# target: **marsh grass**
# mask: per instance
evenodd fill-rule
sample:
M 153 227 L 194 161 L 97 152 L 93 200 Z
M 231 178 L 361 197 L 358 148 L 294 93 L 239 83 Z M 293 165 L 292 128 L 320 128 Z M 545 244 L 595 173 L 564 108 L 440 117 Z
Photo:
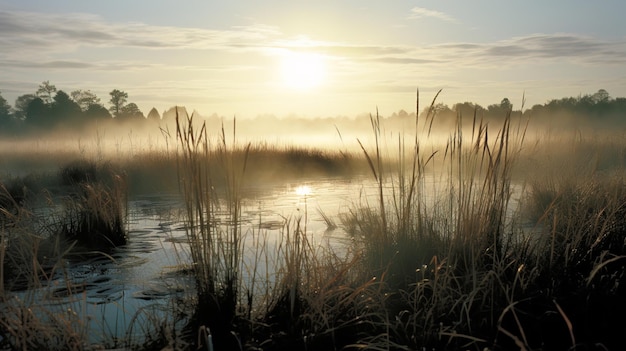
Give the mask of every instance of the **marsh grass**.
M 574 148 L 583 160 L 572 164 L 584 166 L 567 175 L 553 166 L 531 170 L 535 180 L 514 188 L 516 161 L 528 162 L 530 154 L 526 153 L 528 120 L 515 120 L 509 112 L 495 130 L 475 113 L 468 125 L 459 114 L 455 130 L 441 149 L 425 152 L 431 126 L 437 121 L 431 106 L 423 121 L 416 120 L 415 143 L 407 148 L 401 135 L 397 140 L 397 154 L 390 156 L 381 135 L 382 127 L 378 116 L 371 117 L 374 140 L 373 149 L 359 142 L 377 185 L 378 203 L 357 206 L 341 218 L 346 231 L 352 234 L 363 253 L 365 271 L 378 278 L 381 289 L 369 297 L 380 302 L 381 307 L 367 318 L 374 332 L 350 347 L 370 349 L 416 349 L 424 347 L 439 349 L 576 349 L 595 344 L 610 349 L 618 347 L 621 323 L 610 325 L 602 315 L 617 316 L 624 308 L 624 289 L 619 285 L 624 273 L 625 206 L 626 202 L 620 152 L 602 156 L 601 149 L 620 150 L 618 144 L 592 144 L 594 149 L 585 149 L 586 142 L 578 141 Z M 427 170 L 435 172 L 441 186 L 425 191 Z M 531 146 L 532 151 L 541 150 L 537 144 Z M 392 157 L 396 162 L 385 162 L 385 157 Z M 515 196 L 516 206 L 510 205 Z
M 203 325 L 209 328 L 218 343 L 234 346 L 231 333 L 234 327 L 241 282 L 240 272 L 243 246 L 240 218 L 241 202 L 241 179 L 246 167 L 247 145 L 242 153 L 235 152 L 229 148 L 223 127 L 220 141 L 211 145 L 205 123 L 197 130 L 194 125 L 193 118 L 176 114 L 176 134 L 180 149 L 178 160 L 178 166 L 181 191 L 184 197 L 186 210 L 186 229 L 189 242 L 198 298 L 195 316 L 196 327 Z M 227 215 L 225 226 L 219 225 L 217 215 L 220 206 L 225 206 Z M 218 190 L 213 186 L 217 178 L 226 185 L 226 190 L 221 193 L 223 201 L 218 198 Z M 220 161 L 221 169 L 209 167 L 209 160 L 214 158 Z
M 412 131 L 389 137 L 379 113 L 370 117 L 372 143 L 358 138 L 361 155 L 238 141 L 235 121 L 229 134 L 223 124 L 217 136 L 211 136 L 205 123 L 184 115 L 176 117 L 176 143 L 168 139 L 167 152 L 157 151 L 144 158 L 123 160 L 129 178 L 124 178 L 97 163 L 74 162 L 60 172 L 64 186 L 74 190 L 68 201 L 65 223 L 75 234 L 94 226 L 114 232 L 123 219 L 125 187 L 162 174 L 175 181 L 184 199 L 185 225 L 197 295 L 194 300 L 171 309 L 175 315 L 190 307 L 193 311 L 184 332 L 147 309 L 135 316 L 131 327 L 146 334 L 147 342 L 132 348 L 195 348 L 199 335 L 210 331 L 216 349 L 311 350 L 370 349 L 377 350 L 435 349 L 440 350 L 530 350 L 583 349 L 589 345 L 618 350 L 622 346 L 626 293 L 622 283 L 626 274 L 626 185 L 623 166 L 623 143 L 579 139 L 554 142 L 528 141 L 527 122 L 509 112 L 499 121 L 484 121 L 478 113 L 457 116 L 456 125 L 442 146 L 431 139 L 438 122 L 434 97 L 426 113 L 415 117 Z M 353 175 L 368 170 L 375 181 L 375 198 L 365 198 L 340 216 L 338 223 L 318 209 L 329 228 L 337 224 L 349 234 L 353 245 L 344 256 L 318 245 L 307 228 L 308 214 L 306 207 L 299 217 L 285 218 L 281 229 L 266 230 L 261 223 L 245 230 L 240 215 L 247 184 L 308 175 Z M 23 202 L 24 186 L 0 188 L 0 202 L 3 219 L 0 240 L 0 273 L 5 274 L 8 265 L 31 286 L 40 286 L 58 266 L 41 263 L 43 237 L 30 230 L 31 215 Z M 35 313 L 35 301 L 10 300 L 0 318 L 2 336 L 13 348 L 46 347 L 29 341 L 36 335 L 51 346 L 64 342 L 78 349 L 85 346 L 86 332 L 80 315 L 50 310 Z M 65 247 L 48 256 L 63 257 Z
M 57 226 L 58 230 L 65 240 L 72 242 L 76 241 L 78 245 L 86 248 L 105 251 L 113 247 L 124 245 L 127 241 L 125 224 L 127 212 L 127 189 L 125 177 L 106 165 L 98 165 L 94 162 L 82 160 L 67 165 L 60 170 L 61 183 L 68 187 L 68 195 L 64 197 L 63 205 L 64 211 Z
M 542 289 L 555 301 L 547 310 L 553 320 L 559 320 L 561 327 L 566 320 L 572 345 L 593 343 L 598 340 L 609 349 L 618 348 L 622 341 L 618 335 L 624 323 L 610 323 L 626 309 L 624 302 L 625 291 L 620 282 L 626 273 L 624 262 L 626 255 L 626 185 L 623 174 L 590 172 L 582 173 L 577 177 L 532 184 L 529 194 L 529 212 L 536 214 L 541 213 L 538 222 L 544 230 L 537 240 L 534 252 L 537 272 L 536 287 Z M 568 340 L 566 334 L 563 339 Z
M 86 325 L 87 316 L 79 314 L 71 307 L 65 309 L 43 306 L 37 301 L 32 299 L 33 295 L 24 299 L 15 297 L 5 302 L 2 307 L 2 317 L 0 317 L 0 326 L 3 338 L 1 347 L 9 346 L 11 349 L 18 350 L 44 349 L 49 350 L 87 350 L 92 348 L 87 344 L 88 336 L 88 329 Z
M 125 235 L 123 224 L 125 203 L 123 180 L 112 176 L 112 187 L 106 186 L 90 163 L 72 163 L 60 170 L 56 183 L 51 180 L 52 176 L 46 175 L 39 178 L 45 181 L 38 183 L 34 182 L 35 177 L 16 178 L 10 181 L 20 186 L 0 186 L 0 192 L 2 199 L 0 237 L 0 334 L 2 338 L 0 348 L 21 349 L 76 350 L 90 349 L 89 341 L 88 318 L 84 313 L 84 300 L 71 298 L 68 303 L 57 304 L 43 301 L 49 299 L 63 298 L 74 295 L 80 296 L 81 287 L 73 284 L 68 276 L 65 258 L 74 250 L 77 242 L 91 249 L 106 250 L 117 240 L 112 234 Z M 41 187 L 45 184 L 51 185 L 53 190 L 66 199 L 60 215 L 57 210 L 52 193 Z M 59 287 L 51 282 L 65 275 L 66 286 Z
M 345 286 L 346 278 L 351 275 L 345 262 L 331 251 L 326 252 L 311 242 L 307 229 L 308 211 L 305 205 L 300 217 L 285 218 L 282 228 L 271 239 L 267 231 L 262 229 L 260 217 L 258 227 L 243 231 L 240 215 L 246 173 L 250 171 L 251 159 L 260 155 L 250 143 L 238 145 L 236 139 L 236 125 L 233 121 L 233 137 L 228 139 L 223 126 L 217 139 L 210 138 L 205 124 L 195 125 L 192 117 L 177 116 L 177 133 L 179 147 L 178 166 L 181 190 L 185 200 L 186 212 L 186 226 L 197 289 L 197 303 L 191 325 L 192 329 L 206 328 L 210 331 L 216 348 L 235 349 L 258 347 L 265 349 L 301 349 L 311 345 L 335 346 L 332 340 L 339 338 L 350 340 L 348 330 L 356 332 L 356 324 L 352 325 L 359 317 L 351 297 L 358 296 L 358 289 Z M 283 154 L 287 159 L 292 158 L 298 162 L 308 162 L 313 158 L 312 164 L 319 165 L 333 160 L 321 154 L 290 149 Z M 257 160 L 282 153 L 273 150 Z M 358 284 L 352 276 L 352 286 Z M 326 308 L 331 303 L 337 307 Z

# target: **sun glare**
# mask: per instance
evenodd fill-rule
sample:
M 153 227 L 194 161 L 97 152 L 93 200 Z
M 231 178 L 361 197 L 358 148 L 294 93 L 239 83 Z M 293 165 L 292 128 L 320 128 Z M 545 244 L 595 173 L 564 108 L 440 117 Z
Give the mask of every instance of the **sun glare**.
M 311 194 L 312 193 L 312 189 L 308 186 L 299 186 L 295 189 L 295 193 L 300 196 L 307 196 Z
M 326 64 L 323 56 L 315 53 L 303 52 L 288 52 L 283 57 L 281 64 L 282 78 L 283 82 L 287 87 L 300 90 L 310 90 L 319 86 L 323 83 L 326 76 Z

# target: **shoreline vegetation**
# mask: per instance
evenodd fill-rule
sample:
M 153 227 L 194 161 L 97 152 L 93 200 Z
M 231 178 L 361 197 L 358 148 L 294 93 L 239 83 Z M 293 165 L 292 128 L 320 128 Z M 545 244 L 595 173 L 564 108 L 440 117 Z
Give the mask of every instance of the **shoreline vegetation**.
M 42 287 L 53 274 L 62 274 L 63 259 L 78 251 L 106 251 L 124 245 L 127 198 L 139 193 L 179 192 L 185 209 L 181 217 L 190 246 L 191 262 L 185 262 L 194 281 L 196 295 L 181 307 L 189 316 L 181 331 L 152 318 L 141 328 L 158 330 L 139 346 L 111 340 L 112 344 L 134 349 L 195 349 L 211 343 L 215 350 L 555 350 L 618 349 L 623 343 L 626 288 L 622 283 L 626 272 L 626 142 L 620 131 L 596 133 L 543 133 L 528 115 L 515 113 L 509 104 L 498 120 L 482 118 L 481 111 L 457 112 L 453 122 L 440 118 L 436 97 L 424 112 L 403 120 L 401 132 L 388 132 L 385 119 L 376 113 L 368 117 L 368 131 L 349 141 L 345 130 L 335 127 L 342 145 L 334 149 L 266 143 L 239 137 L 247 121 L 214 124 L 176 110 L 173 127 L 158 130 L 165 142 L 132 147 L 132 135 L 126 145 L 106 149 L 104 137 L 95 139 L 93 149 L 80 142 L 76 152 L 45 151 L 46 147 L 14 154 L 3 147 L 1 161 L 6 171 L 0 179 L 0 313 L 0 349 L 92 349 L 81 316 L 37 310 L 37 301 L 15 301 L 11 291 Z M 350 236 L 352 248 L 346 257 L 313 246 L 305 218 L 286 218 L 277 246 L 269 245 L 262 227 L 244 230 L 239 219 L 246 186 L 319 176 L 348 177 L 369 176 L 376 183 L 377 197 L 374 203 L 357 204 L 358 196 L 350 210 L 334 220 Z M 61 200 L 63 210 L 49 222 L 35 221 L 34 209 Z M 227 220 L 216 223 L 217 213 L 226 213 Z M 441 180 L 435 186 L 425 181 L 429 176 Z

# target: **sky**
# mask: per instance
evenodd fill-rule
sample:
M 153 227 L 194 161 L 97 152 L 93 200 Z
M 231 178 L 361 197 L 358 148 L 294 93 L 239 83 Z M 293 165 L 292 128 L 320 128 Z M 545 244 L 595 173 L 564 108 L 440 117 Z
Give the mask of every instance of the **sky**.
M 128 101 L 136 103 L 145 115 L 153 106 L 160 112 L 174 105 L 181 105 L 207 116 L 213 114 L 251 118 L 261 115 L 318 117 L 351 116 L 379 111 L 384 116 L 403 109 L 412 113 L 416 107 L 416 89 L 420 91 L 420 106 L 428 105 L 438 90 L 442 90 L 437 102 L 449 104 L 468 101 L 487 106 L 508 97 L 516 108 L 542 104 L 551 99 L 589 94 L 605 88 L 613 97 L 626 97 L 626 2 L 622 0 L 592 1 L 585 0 L 521 1 L 478 0 L 418 1 L 347 0 L 285 1 L 118 0 L 96 1 L 0 0 L 0 94 L 12 105 L 18 96 L 35 92 L 43 80 L 68 93 L 77 89 L 92 90 L 108 108 L 109 92 L 116 88 L 128 93 Z

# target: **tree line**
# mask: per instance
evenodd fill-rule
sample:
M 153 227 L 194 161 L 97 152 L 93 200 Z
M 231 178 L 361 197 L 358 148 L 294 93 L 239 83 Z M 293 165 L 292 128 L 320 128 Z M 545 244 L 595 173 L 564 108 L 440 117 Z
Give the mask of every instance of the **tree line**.
M 48 81 L 43 81 L 35 92 L 19 96 L 12 107 L 0 94 L 0 132 L 11 132 L 48 130 L 59 127 L 66 128 L 79 128 L 95 121 L 131 122 L 136 121 L 161 121 L 161 115 L 153 107 L 146 117 L 134 102 L 128 102 L 128 93 L 117 89 L 112 90 L 109 94 L 108 108 L 103 105 L 100 98 L 90 90 L 74 90 L 70 94 L 58 89 Z M 500 103 L 484 106 L 470 102 L 458 103 L 451 106 L 441 103 L 434 105 L 435 113 L 443 118 L 453 119 L 460 115 L 467 117 L 476 115 L 480 118 L 499 119 L 510 113 L 518 115 L 531 115 L 545 121 L 566 115 L 593 123 L 595 122 L 626 123 L 626 98 L 612 98 L 606 90 L 600 89 L 596 93 L 550 100 L 543 104 L 537 104 L 526 110 L 516 109 L 508 98 L 502 99 Z M 391 119 L 408 118 L 410 114 L 402 110 L 390 116 Z M 168 112 L 164 110 L 163 119 Z
M 59 127 L 68 128 L 77 128 L 96 121 L 114 120 L 119 122 L 150 120 L 160 120 L 160 114 L 153 108 L 146 117 L 136 104 L 128 101 L 128 93 L 121 90 L 115 89 L 110 92 L 109 108 L 105 107 L 98 96 L 90 90 L 75 90 L 69 94 L 62 90 L 57 90 L 56 86 L 47 81 L 43 81 L 34 93 L 21 95 L 16 100 L 12 107 L 0 93 L 0 131 L 27 131 L 48 130 Z
M 626 98 L 620 97 L 614 98 L 604 89 L 599 89 L 597 92 L 576 97 L 566 97 L 559 99 L 552 99 L 543 104 L 537 104 L 529 108 L 515 107 L 508 98 L 503 98 L 500 103 L 492 104 L 486 107 L 470 102 L 457 103 L 450 106 L 443 103 L 438 103 L 433 106 L 434 111 L 438 116 L 453 120 L 460 115 L 466 118 L 471 118 L 475 115 L 479 118 L 490 120 L 501 119 L 508 114 L 533 118 L 536 122 L 552 122 L 577 121 L 586 122 L 590 125 L 601 124 L 626 125 Z M 401 118 L 410 114 L 401 110 L 390 117 Z M 431 107 L 427 107 L 422 113 L 426 113 Z

